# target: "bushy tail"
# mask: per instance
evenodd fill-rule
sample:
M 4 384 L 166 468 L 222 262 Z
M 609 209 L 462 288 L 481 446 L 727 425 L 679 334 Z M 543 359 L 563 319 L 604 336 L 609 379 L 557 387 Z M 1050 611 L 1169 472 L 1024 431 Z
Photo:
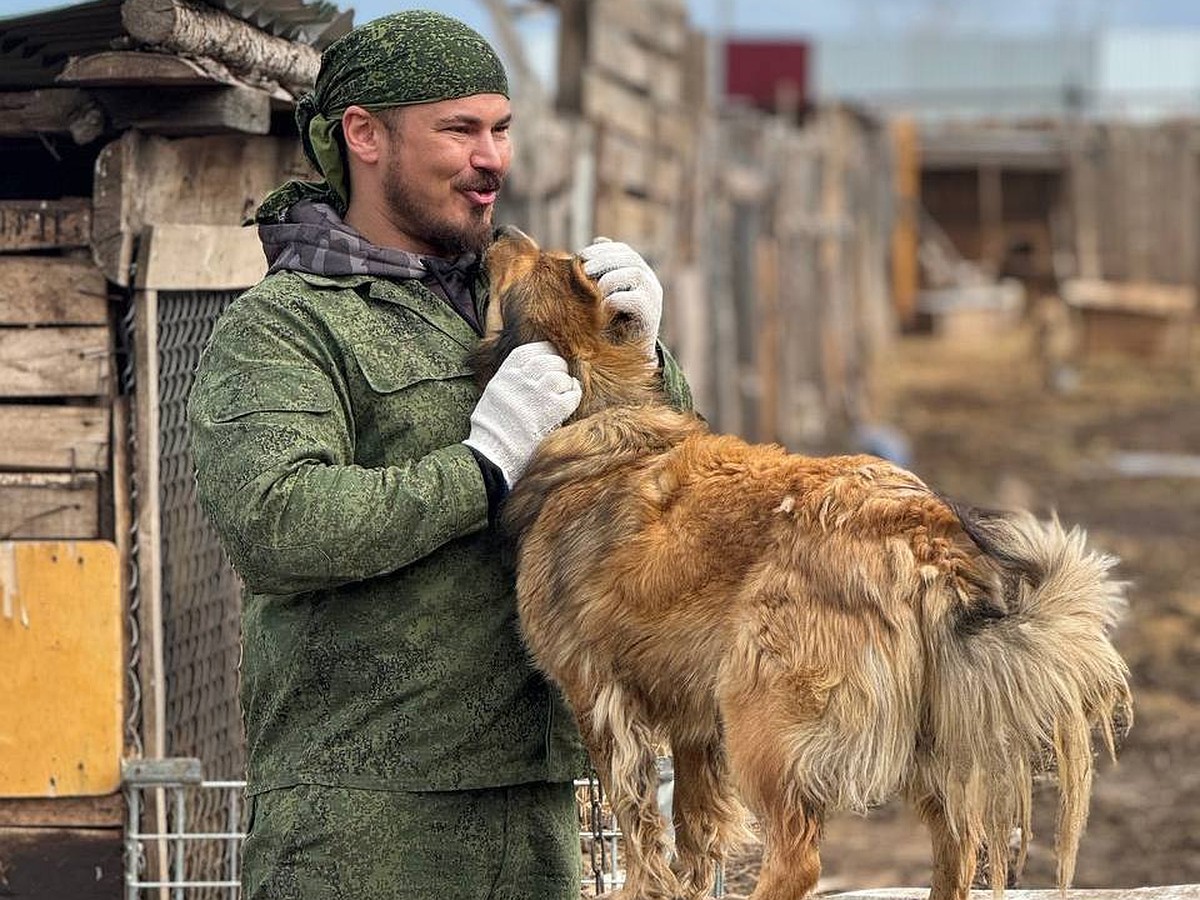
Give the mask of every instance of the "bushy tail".
M 957 510 L 967 533 L 996 566 L 1000 586 L 984 617 L 976 611 L 946 618 L 930 638 L 928 746 L 922 749 L 924 785 L 920 788 L 940 797 L 953 832 L 974 842 L 984 840 L 989 848 L 992 888 L 999 895 L 1007 879 L 1007 842 L 1014 825 L 1022 829 L 1019 865 L 1023 863 L 1030 829 L 1033 777 L 1040 772 L 1055 771 L 1060 790 L 1055 843 L 1058 887 L 1064 891 L 1072 880 L 1079 841 L 1086 823 L 1093 772 L 1093 736 L 1098 736 L 1114 758 L 1116 740 L 1129 726 L 1132 714 L 1127 667 L 1108 639 L 1124 607 L 1123 584 L 1109 577 L 1115 559 L 1087 549 L 1082 530 L 1065 531 L 1056 519 L 1044 523 L 1027 514 L 986 515 Z

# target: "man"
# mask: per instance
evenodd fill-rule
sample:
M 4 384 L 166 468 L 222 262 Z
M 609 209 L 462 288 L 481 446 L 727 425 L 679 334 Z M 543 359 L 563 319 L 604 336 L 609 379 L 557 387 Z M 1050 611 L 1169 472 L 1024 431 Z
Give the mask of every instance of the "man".
M 572 781 L 584 765 L 574 721 L 558 695 L 531 667 L 518 638 L 512 575 L 503 568 L 489 519 L 545 434 L 569 416 L 579 402 L 579 386 L 547 343 L 517 347 L 480 396 L 466 362 L 486 315 L 486 282 L 477 262 L 492 233 L 492 209 L 510 162 L 508 88 L 502 65 L 484 39 L 455 19 L 413 10 L 370 22 L 327 48 L 314 91 L 297 109 L 305 150 L 326 181 L 287 184 L 266 199 L 257 216 L 270 273 L 224 313 L 200 364 L 189 406 L 199 495 L 245 585 L 242 678 L 251 818 L 242 879 L 247 898 L 578 898 L 580 857 Z M 664 384 L 681 405 L 691 402 L 676 366 L 655 343 L 662 290 L 641 257 L 622 244 L 600 241 L 581 254 L 607 299 L 642 322 L 648 357 L 663 367 Z

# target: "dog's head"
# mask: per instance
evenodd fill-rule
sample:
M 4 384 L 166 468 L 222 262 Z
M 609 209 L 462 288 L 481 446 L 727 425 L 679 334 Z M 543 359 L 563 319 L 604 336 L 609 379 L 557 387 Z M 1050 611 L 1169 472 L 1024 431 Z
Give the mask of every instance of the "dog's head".
M 520 230 L 509 227 L 499 229 L 484 258 L 490 284 L 485 338 L 471 360 L 481 384 L 490 378 L 510 351 L 522 343 L 548 340 L 567 361 L 571 374 L 582 382 L 583 400 L 575 419 L 608 406 L 644 403 L 657 396 L 659 379 L 633 335 L 634 324 L 627 315 L 608 309 L 595 283 L 585 274 L 581 259 L 570 254 L 545 251 Z

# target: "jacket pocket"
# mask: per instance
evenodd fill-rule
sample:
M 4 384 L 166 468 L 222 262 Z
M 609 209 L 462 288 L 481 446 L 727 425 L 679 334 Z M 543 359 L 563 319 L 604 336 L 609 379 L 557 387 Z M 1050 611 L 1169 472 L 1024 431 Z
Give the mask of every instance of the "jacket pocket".
M 295 367 L 275 365 L 259 367 L 225 376 L 208 391 L 211 420 L 216 423 L 229 422 L 251 414 L 276 412 L 327 413 L 334 409 L 335 398 L 332 386 L 325 376 L 312 370 Z
M 373 346 L 355 347 L 354 354 L 367 385 L 375 392 L 381 394 L 391 394 L 424 382 L 443 381 L 473 377 L 473 372 L 450 346 L 444 347 L 419 343 L 414 340 L 404 345 L 400 353 L 383 351 Z

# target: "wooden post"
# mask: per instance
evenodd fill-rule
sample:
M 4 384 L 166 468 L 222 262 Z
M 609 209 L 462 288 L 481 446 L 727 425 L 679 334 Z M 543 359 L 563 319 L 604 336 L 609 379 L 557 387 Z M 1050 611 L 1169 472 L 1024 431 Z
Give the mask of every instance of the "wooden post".
M 140 675 L 143 702 L 142 723 L 144 753 L 149 758 L 165 757 L 165 677 L 161 567 L 161 527 L 159 501 L 160 476 L 159 472 L 160 444 L 159 432 L 157 290 L 139 291 L 135 295 L 135 331 L 134 344 L 136 379 L 134 419 L 136 432 L 135 472 L 136 508 L 139 597 L 139 627 L 142 649 Z
M 892 121 L 891 132 L 894 166 L 893 184 L 896 214 L 891 236 L 891 275 L 893 303 L 898 320 L 903 324 L 911 324 L 915 318 L 917 293 L 919 289 L 919 266 L 918 262 L 920 191 L 920 152 L 918 131 L 915 121 L 906 117 Z
M 823 131 L 820 199 L 821 231 L 818 255 L 822 289 L 825 295 L 825 303 L 821 318 L 822 379 L 827 412 L 844 411 L 847 390 L 846 323 L 849 305 L 845 281 L 842 275 L 846 207 L 845 188 L 847 145 L 844 124 L 838 111 L 827 113 L 820 126 Z
M 135 312 L 134 357 L 135 373 L 134 414 L 136 441 L 134 459 L 136 506 L 133 513 L 137 528 L 138 625 L 141 649 L 139 671 L 142 701 L 141 727 L 144 758 L 161 759 L 166 757 L 166 701 L 162 575 L 160 491 L 160 421 L 158 347 L 158 292 L 154 290 L 137 290 L 134 296 Z M 166 834 L 169 828 L 165 792 L 157 790 L 147 814 L 152 816 L 154 833 Z M 156 842 L 151 862 L 159 880 L 165 881 L 169 868 L 166 839 Z M 159 894 L 165 899 L 167 895 L 164 888 Z
M 996 276 L 1002 267 L 1005 252 L 1004 243 L 1004 225 L 1002 171 L 996 164 L 984 164 L 977 169 L 978 188 L 979 222 L 981 241 L 981 255 L 980 262 L 991 276 Z
M 557 72 L 557 88 L 556 103 L 559 113 L 578 114 L 583 111 L 583 75 L 587 62 L 588 32 L 588 0 L 558 0 L 557 4 L 560 18 Z
M 758 238 L 756 249 L 756 266 L 758 273 L 758 295 L 761 306 L 758 342 L 758 367 L 760 390 L 756 439 L 765 442 L 775 442 L 780 440 L 779 417 L 781 340 L 782 324 L 780 310 L 779 247 L 775 235 L 763 235 Z

